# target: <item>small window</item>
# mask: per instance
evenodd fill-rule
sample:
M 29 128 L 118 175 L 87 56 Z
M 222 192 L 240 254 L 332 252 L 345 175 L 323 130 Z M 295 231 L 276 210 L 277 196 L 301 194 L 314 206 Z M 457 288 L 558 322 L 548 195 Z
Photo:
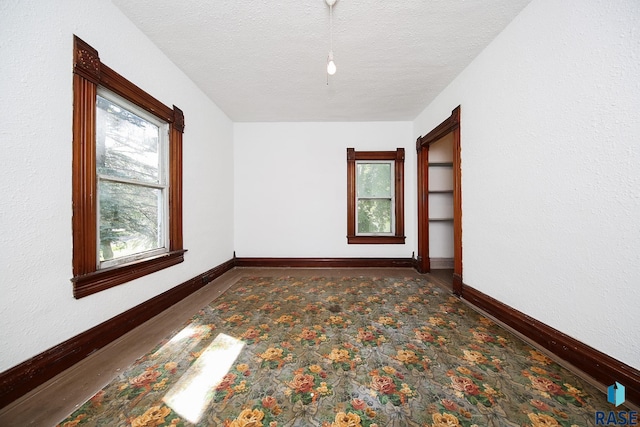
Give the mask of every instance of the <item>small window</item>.
M 348 200 L 348 223 L 347 238 L 349 244 L 401 244 L 405 243 L 403 201 L 404 149 L 399 148 L 395 151 L 356 151 L 352 148 L 347 148 L 348 174 L 347 186 Z
M 178 107 L 169 108 L 101 62 L 97 51 L 79 38 L 74 37 L 74 81 L 72 193 L 73 201 L 73 292 L 77 299 L 135 279 L 182 262 L 184 257 L 182 238 L 182 136 L 184 129 L 184 115 Z

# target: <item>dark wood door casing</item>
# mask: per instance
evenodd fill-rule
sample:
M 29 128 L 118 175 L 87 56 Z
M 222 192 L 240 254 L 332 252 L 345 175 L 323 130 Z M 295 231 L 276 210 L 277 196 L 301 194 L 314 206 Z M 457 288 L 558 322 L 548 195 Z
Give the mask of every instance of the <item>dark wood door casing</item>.
M 418 245 L 417 268 L 419 272 L 426 273 L 430 271 L 429 251 L 428 192 L 428 184 L 429 146 L 449 134 L 453 134 L 453 171 L 454 233 L 454 261 L 453 290 L 456 295 L 461 295 L 462 291 L 462 222 L 461 171 L 460 146 L 460 105 L 452 111 L 451 115 L 427 134 L 417 139 L 416 144 L 417 153 L 418 205 Z

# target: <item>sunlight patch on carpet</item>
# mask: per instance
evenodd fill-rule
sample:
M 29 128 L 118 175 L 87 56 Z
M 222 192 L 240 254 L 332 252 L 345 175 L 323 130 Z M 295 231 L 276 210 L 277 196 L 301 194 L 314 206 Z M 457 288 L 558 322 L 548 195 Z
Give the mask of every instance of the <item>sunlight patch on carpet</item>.
M 195 424 L 199 421 L 212 398 L 215 387 L 220 384 L 237 358 L 245 343 L 221 332 L 214 340 L 202 353 L 194 363 L 168 392 L 162 400 L 177 413 L 190 422 Z
M 182 329 L 165 344 L 160 347 L 152 356 L 154 358 L 158 358 L 177 351 L 180 346 L 187 346 L 186 350 L 189 350 L 197 345 L 203 337 L 205 333 L 210 332 L 211 328 L 207 325 L 190 325 Z

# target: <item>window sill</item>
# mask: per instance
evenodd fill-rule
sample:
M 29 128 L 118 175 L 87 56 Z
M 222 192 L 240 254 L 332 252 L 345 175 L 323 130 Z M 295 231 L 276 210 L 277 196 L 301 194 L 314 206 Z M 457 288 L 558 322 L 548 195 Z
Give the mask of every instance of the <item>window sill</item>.
M 404 236 L 347 236 L 348 244 L 404 244 L 406 237 Z
M 74 298 L 78 299 L 101 291 L 130 281 L 183 262 L 185 250 L 178 250 L 147 259 L 105 269 L 72 278 Z

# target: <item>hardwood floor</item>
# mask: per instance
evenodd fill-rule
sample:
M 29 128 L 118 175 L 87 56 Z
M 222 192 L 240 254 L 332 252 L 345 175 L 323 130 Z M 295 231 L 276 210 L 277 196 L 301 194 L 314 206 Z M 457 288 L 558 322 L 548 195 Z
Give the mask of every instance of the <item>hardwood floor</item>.
M 452 269 L 432 269 L 429 275 L 435 279 L 438 283 L 438 284 L 442 286 L 449 291 L 452 292 L 453 272 L 455 271 Z
M 333 276 L 357 275 L 374 276 L 390 276 L 421 277 L 419 273 L 409 268 L 308 269 L 296 268 L 258 268 L 236 267 L 162 313 L 108 345 L 19 399 L 0 410 L 0 426 L 52 426 L 57 424 L 116 377 L 137 359 L 145 354 L 166 336 L 192 317 L 199 309 L 219 296 L 244 276 L 279 276 L 283 275 L 302 276 L 318 275 Z M 444 270 L 434 270 L 433 277 L 435 283 L 450 291 L 451 287 L 451 275 Z

